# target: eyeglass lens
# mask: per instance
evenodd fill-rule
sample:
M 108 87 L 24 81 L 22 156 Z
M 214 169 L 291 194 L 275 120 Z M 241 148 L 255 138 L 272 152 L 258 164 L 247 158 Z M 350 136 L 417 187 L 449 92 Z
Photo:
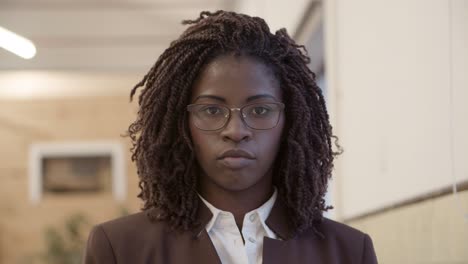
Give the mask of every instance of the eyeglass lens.
M 274 103 L 264 103 L 260 104 L 253 104 L 245 106 L 241 109 L 241 116 L 246 125 L 254 129 L 271 129 L 277 124 L 281 110 L 281 105 Z M 199 129 L 208 130 L 216 130 L 221 128 L 226 124 L 229 119 L 231 110 L 225 106 L 212 104 L 208 104 L 204 105 L 200 104 L 201 105 L 194 105 L 191 111 L 194 115 L 195 124 Z

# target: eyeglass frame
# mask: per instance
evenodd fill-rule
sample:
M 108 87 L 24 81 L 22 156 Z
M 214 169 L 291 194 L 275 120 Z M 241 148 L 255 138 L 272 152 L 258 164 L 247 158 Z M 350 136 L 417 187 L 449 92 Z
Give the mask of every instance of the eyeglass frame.
M 273 127 L 265 129 L 260 129 L 254 128 L 248 125 L 244 118 L 242 110 L 246 107 L 253 105 L 259 104 L 263 103 L 252 103 L 244 105 L 240 107 L 231 108 L 225 105 L 219 104 L 189 104 L 186 108 L 189 113 L 192 113 L 191 110 L 194 106 L 201 105 L 210 105 L 221 106 L 228 109 L 229 110 L 228 115 L 228 117 L 225 122 L 220 128 L 216 129 L 209 129 L 211 130 L 202 129 L 195 125 L 196 128 L 205 131 L 217 131 L 223 129 L 229 122 L 232 116 L 232 112 L 235 111 L 239 111 L 241 119 L 244 125 L 245 125 L 249 128 L 256 130 L 269 130 L 275 128 L 278 124 L 281 117 L 281 113 L 283 112 L 285 108 L 285 104 L 281 102 L 265 102 L 264 104 L 275 104 L 279 106 L 279 115 L 276 123 Z

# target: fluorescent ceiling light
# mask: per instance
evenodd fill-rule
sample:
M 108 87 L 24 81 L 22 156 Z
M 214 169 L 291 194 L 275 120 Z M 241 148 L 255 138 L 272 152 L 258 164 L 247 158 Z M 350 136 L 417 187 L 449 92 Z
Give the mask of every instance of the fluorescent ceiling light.
M 10 31 L 0 26 L 0 47 L 1 47 L 25 59 L 29 59 L 34 57 L 36 53 L 36 49 L 34 44 L 29 40 Z

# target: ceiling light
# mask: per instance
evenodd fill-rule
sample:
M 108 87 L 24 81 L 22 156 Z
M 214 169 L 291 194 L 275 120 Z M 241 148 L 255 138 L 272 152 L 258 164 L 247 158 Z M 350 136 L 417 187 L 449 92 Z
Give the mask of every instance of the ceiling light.
M 0 47 L 5 49 L 25 59 L 30 59 L 34 57 L 36 53 L 36 48 L 34 44 L 29 40 L 10 31 L 0 26 Z

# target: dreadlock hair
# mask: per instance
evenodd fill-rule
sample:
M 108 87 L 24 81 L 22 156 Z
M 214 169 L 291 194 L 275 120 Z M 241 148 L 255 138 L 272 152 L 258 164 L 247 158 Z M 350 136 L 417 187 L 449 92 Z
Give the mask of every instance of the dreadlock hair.
M 314 228 L 314 223 L 322 221 L 322 213 L 332 207 L 325 205 L 324 197 L 333 167 L 333 158 L 340 152 L 333 152 L 331 143 L 332 129 L 322 93 L 316 82 L 316 75 L 306 66 L 310 61 L 304 46 L 298 45 L 290 38 L 284 28 L 272 34 L 266 22 L 260 18 L 221 10 L 213 13 L 204 10 L 196 20 L 186 20 L 181 23 L 189 26 L 160 56 L 152 68 L 132 90 L 130 96 L 131 101 L 139 87 L 143 87 L 138 99 L 139 109 L 136 120 L 129 126 L 127 133 L 132 142 L 132 161 L 136 162 L 140 192 L 138 196 L 145 202 L 142 209 L 147 212 L 152 220 L 165 220 L 175 230 L 189 230 L 200 224 L 196 220 L 199 203 L 196 188 L 198 171 L 189 130 L 186 107 L 189 103 L 192 84 L 203 67 L 218 56 L 226 54 L 233 54 L 247 56 L 258 59 L 271 69 L 279 81 L 285 104 L 285 129 L 273 171 L 273 181 L 288 211 L 291 227 L 298 233 L 309 228 Z

